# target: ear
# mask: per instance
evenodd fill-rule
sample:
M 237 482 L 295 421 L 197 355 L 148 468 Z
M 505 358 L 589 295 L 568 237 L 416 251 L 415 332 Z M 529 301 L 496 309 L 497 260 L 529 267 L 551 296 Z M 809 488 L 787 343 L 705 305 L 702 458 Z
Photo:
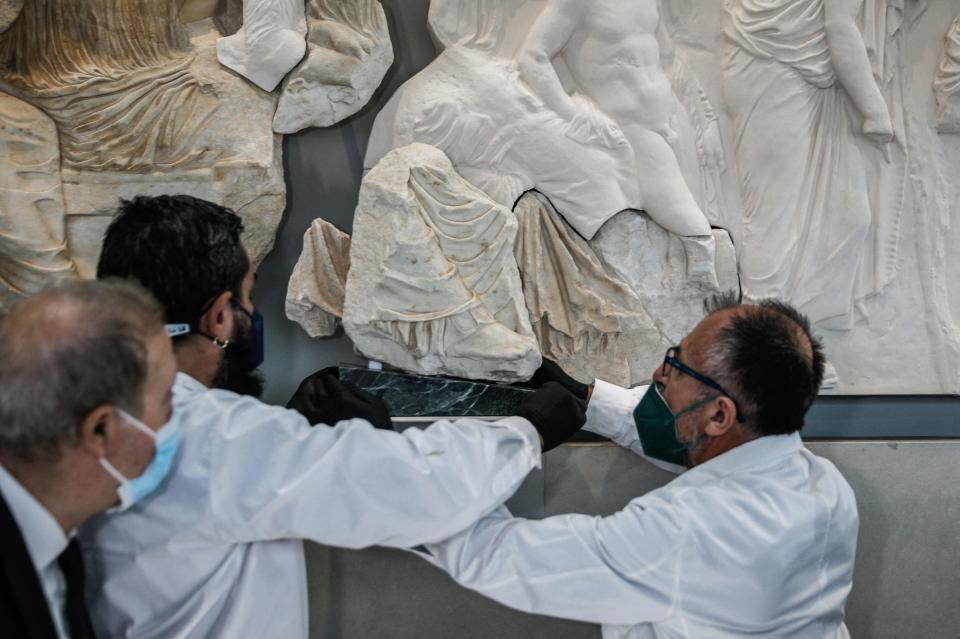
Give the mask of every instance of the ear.
M 705 430 L 706 435 L 715 437 L 724 435 L 728 432 L 737 424 L 736 417 L 736 408 L 733 402 L 730 398 L 724 396 L 720 396 L 709 405 L 708 409 L 710 417 Z
M 228 291 L 218 295 L 207 311 L 198 322 L 199 330 L 206 334 L 223 341 L 227 341 L 231 338 L 233 329 L 233 314 L 230 308 L 230 302 L 233 297 L 233 293 Z
M 77 447 L 87 451 L 98 458 L 106 456 L 107 450 L 107 443 L 116 427 L 115 413 L 111 406 L 104 404 L 90 411 L 81 423 L 78 435 Z

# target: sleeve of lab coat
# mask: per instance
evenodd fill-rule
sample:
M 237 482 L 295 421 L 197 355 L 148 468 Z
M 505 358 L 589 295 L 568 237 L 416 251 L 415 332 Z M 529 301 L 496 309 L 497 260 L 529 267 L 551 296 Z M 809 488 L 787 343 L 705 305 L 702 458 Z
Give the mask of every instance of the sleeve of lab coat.
M 686 527 L 668 508 L 650 509 L 632 503 L 622 511 L 605 518 L 575 514 L 556 516 L 541 520 L 513 519 L 504 506 L 464 532 L 442 543 L 426 545 L 432 556 L 420 555 L 445 570 L 460 584 L 505 605 L 522 611 L 594 623 L 633 624 L 658 621 L 667 617 L 675 600 Z
M 650 386 L 646 385 L 627 389 L 598 379 L 595 383 L 588 405 L 586 413 L 587 420 L 583 428 L 588 431 L 601 435 L 643 457 L 653 464 L 669 472 L 678 474 L 684 471 L 683 467 L 651 458 L 645 454 L 637 432 L 632 413 Z
M 632 415 L 635 408 L 649 386 L 640 386 L 628 389 L 597 379 L 594 385 L 587 408 L 584 429 L 608 438 L 623 447 L 632 450 L 638 454 L 643 454 Z
M 311 428 L 299 413 L 250 401 L 231 407 L 218 423 L 225 424 L 224 433 L 210 439 L 211 507 L 218 535 L 234 542 L 299 538 L 350 548 L 378 545 L 405 547 L 440 540 L 466 528 L 509 498 L 532 468 L 541 466 L 538 433 L 527 420 L 513 416 L 494 423 L 468 419 L 438 422 L 423 430 L 411 428 L 401 433 L 375 429 L 368 422 L 357 419 L 341 422 L 332 427 L 321 425 Z

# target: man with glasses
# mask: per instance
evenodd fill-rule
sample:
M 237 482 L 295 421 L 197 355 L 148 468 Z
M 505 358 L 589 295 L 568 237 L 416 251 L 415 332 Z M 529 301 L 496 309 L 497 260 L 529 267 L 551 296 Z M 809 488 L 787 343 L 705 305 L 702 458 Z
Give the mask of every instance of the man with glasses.
M 732 294 L 709 300 L 705 319 L 675 347 L 669 349 L 650 386 L 626 390 L 598 380 L 591 387 L 576 383 L 548 364 L 537 380 L 554 379 L 588 400 L 586 429 L 599 433 L 665 467 L 686 471 L 669 484 L 631 501 L 621 512 L 605 517 L 570 514 L 534 521 L 514 519 L 504 507 L 444 543 L 427 545 L 430 560 L 450 573 L 461 584 L 506 605 L 529 612 L 603 624 L 604 639 L 696 637 L 849 637 L 843 621 L 845 602 L 851 587 L 859 518 L 853 491 L 834 466 L 805 449 L 798 434 L 822 381 L 824 360 L 821 344 L 811 335 L 808 320 L 789 305 L 773 300 L 742 306 Z

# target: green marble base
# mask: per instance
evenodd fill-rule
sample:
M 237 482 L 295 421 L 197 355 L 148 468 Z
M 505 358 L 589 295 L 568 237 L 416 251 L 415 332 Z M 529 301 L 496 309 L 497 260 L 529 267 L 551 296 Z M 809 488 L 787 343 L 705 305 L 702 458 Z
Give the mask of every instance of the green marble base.
M 339 368 L 341 380 L 351 383 L 383 399 L 389 405 L 392 417 L 486 417 L 515 415 L 522 399 L 531 390 L 517 387 L 441 377 L 422 376 L 390 371 L 375 370 L 342 364 Z

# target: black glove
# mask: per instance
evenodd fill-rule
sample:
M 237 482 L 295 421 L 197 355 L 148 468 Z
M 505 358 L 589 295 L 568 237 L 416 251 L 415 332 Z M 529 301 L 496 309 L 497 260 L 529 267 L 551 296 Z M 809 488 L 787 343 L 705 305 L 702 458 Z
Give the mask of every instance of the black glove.
M 331 425 L 343 420 L 354 418 L 360 418 L 369 422 L 376 428 L 393 430 L 389 409 L 386 403 L 380 398 L 351 384 L 340 381 L 338 367 L 327 367 L 304 379 L 286 407 L 296 410 L 305 416 L 312 425 L 321 423 Z
M 518 415 L 525 418 L 533 424 L 543 440 L 542 450 L 545 452 L 561 444 L 577 432 L 586 422 L 586 402 L 557 382 L 551 380 L 535 391 L 526 395 L 521 402 Z
M 541 365 L 537 370 L 529 381 L 519 384 L 522 386 L 530 388 L 539 388 L 548 382 L 556 382 L 574 394 L 580 399 L 586 401 L 589 397 L 590 388 L 589 385 L 581 383 L 567 374 L 557 363 L 549 359 L 544 358 Z

